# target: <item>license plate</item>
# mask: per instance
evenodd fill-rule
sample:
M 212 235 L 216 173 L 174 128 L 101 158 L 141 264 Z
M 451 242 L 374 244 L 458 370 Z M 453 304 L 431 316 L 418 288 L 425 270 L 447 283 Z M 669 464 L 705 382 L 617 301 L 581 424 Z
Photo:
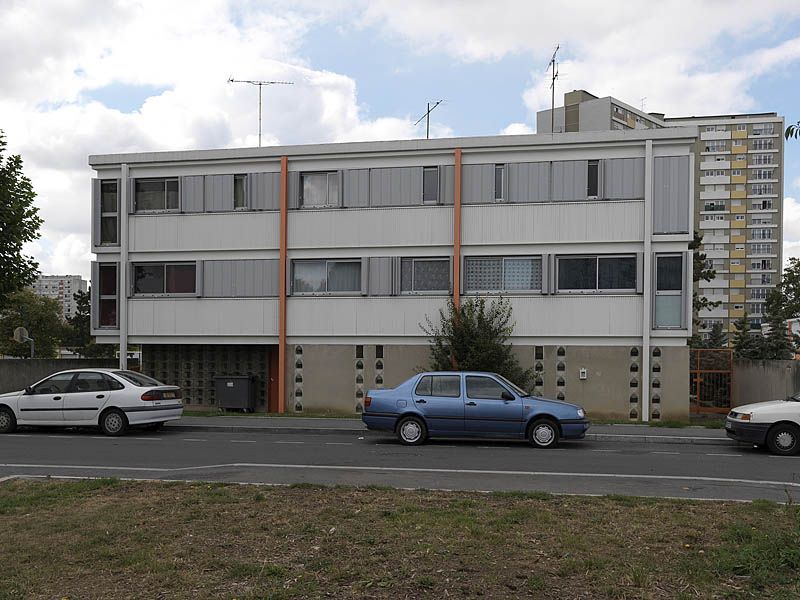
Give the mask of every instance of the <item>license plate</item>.
M 175 399 L 176 396 L 174 391 L 166 391 L 162 393 L 162 397 L 165 399 Z
M 728 430 L 733 430 L 733 425 L 730 423 L 726 423 L 725 428 Z

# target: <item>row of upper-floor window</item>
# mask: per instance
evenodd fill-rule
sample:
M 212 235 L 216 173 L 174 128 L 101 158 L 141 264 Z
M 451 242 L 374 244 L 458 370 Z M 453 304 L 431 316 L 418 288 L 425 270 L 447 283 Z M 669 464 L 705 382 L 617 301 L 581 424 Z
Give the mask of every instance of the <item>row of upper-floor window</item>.
M 748 131 L 748 124 L 744 123 L 740 123 L 735 125 L 731 125 L 730 129 L 725 125 L 709 125 L 705 126 L 705 132 L 723 132 L 731 130 L 732 131 Z M 750 130 L 753 135 L 770 135 L 774 133 L 774 125 L 773 121 L 768 123 L 755 123 L 750 125 Z
M 765 138 L 763 139 L 733 139 L 729 145 L 727 140 L 706 140 L 701 147 L 702 152 L 723 152 L 733 148 L 753 150 L 773 150 L 777 148 L 773 138 Z

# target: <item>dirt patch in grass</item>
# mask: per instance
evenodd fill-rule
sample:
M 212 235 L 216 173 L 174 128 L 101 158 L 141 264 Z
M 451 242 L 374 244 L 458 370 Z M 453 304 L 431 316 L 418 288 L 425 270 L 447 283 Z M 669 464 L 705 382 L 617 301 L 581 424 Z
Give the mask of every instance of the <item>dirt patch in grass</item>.
M 384 488 L 270 487 L 204 484 L 120 482 L 111 480 L 69 482 L 15 481 L 0 483 L 0 599 L 15 598 L 517 598 L 800 598 L 800 510 L 763 501 L 752 504 L 675 501 L 618 497 L 590 498 L 517 493 L 492 494 L 389 490 Z

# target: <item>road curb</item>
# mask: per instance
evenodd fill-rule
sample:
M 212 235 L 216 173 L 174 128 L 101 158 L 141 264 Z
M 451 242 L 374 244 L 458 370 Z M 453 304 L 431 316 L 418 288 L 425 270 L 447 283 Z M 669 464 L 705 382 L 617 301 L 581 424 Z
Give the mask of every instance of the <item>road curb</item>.
M 387 435 L 387 432 L 371 431 L 366 429 L 303 427 L 259 427 L 247 426 L 170 424 L 164 427 L 165 431 L 240 433 L 268 433 L 332 435 L 339 434 L 350 434 L 375 436 Z M 735 445 L 734 441 L 726 438 L 628 434 L 614 434 L 586 433 L 585 440 L 624 443 L 680 444 L 703 445 Z

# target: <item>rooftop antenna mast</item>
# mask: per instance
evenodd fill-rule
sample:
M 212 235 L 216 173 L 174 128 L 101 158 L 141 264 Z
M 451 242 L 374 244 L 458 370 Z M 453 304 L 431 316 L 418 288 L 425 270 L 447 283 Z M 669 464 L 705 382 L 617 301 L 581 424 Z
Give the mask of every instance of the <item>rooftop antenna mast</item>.
M 559 75 L 558 67 L 558 63 L 556 59 L 558 52 L 560 48 L 560 44 L 557 44 L 547 68 L 552 70 L 550 87 L 551 91 L 551 134 L 555 134 L 554 127 L 554 107 L 555 85 Z
M 228 83 L 245 83 L 257 86 L 258 88 L 258 117 L 259 123 L 258 132 L 258 146 L 261 147 L 262 133 L 262 87 L 266 85 L 293 85 L 295 82 L 281 81 L 246 80 L 237 80 L 232 76 L 228 79 Z
M 425 114 L 413 125 L 417 126 L 424 118 L 426 121 L 426 139 L 429 139 L 430 129 L 430 115 L 433 110 L 441 104 L 445 100 L 437 100 L 432 106 L 430 102 L 427 103 L 427 110 Z

